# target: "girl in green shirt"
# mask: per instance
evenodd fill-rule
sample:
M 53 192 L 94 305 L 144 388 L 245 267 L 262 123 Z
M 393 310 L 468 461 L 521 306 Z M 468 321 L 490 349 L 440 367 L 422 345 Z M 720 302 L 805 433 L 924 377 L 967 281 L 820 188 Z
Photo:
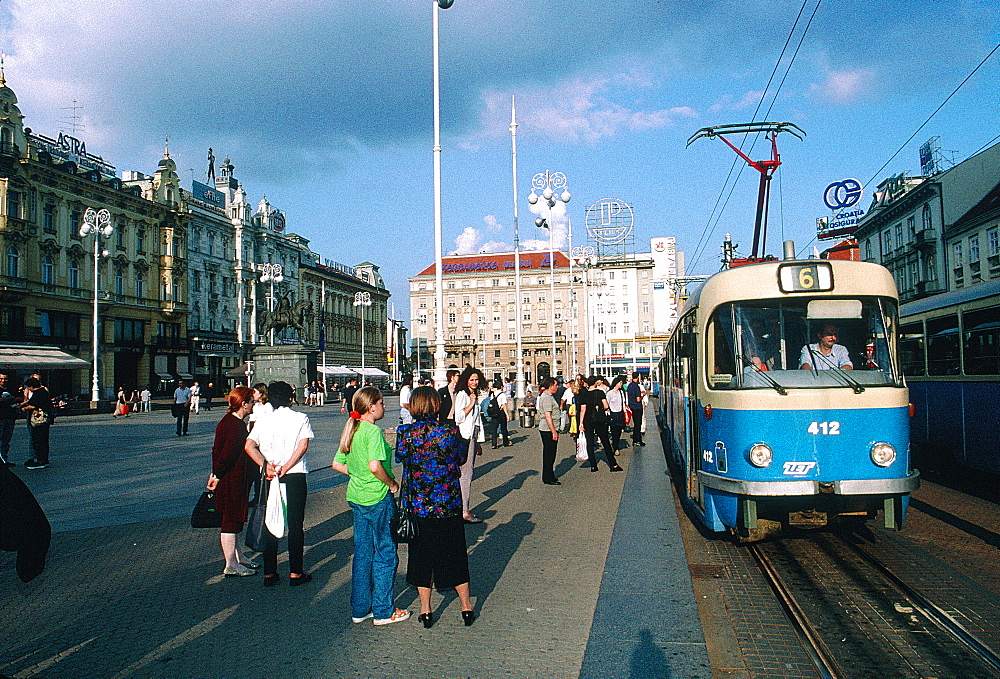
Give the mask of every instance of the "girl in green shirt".
M 385 407 L 381 393 L 376 387 L 367 386 L 354 393 L 349 419 L 345 427 L 332 466 L 337 471 L 349 475 L 346 497 L 354 517 L 354 554 L 352 566 L 352 621 L 358 624 L 374 616 L 374 625 L 385 625 L 406 620 L 411 612 L 394 608 L 393 586 L 398 563 L 395 543 L 390 533 L 390 522 L 395 512 L 394 494 L 399 487 L 391 472 L 391 450 L 376 422 L 384 417 Z

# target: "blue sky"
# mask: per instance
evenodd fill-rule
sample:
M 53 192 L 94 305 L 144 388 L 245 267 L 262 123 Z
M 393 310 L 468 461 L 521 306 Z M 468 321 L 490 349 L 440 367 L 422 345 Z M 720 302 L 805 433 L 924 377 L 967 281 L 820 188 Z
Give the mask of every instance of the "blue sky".
M 407 278 L 433 261 L 431 0 L 336 1 L 306 0 L 44 0 L 0 0 L 0 50 L 6 53 L 6 77 L 32 130 L 51 136 L 69 128 L 75 100 L 87 148 L 121 169 L 154 170 L 167 136 L 183 180 L 204 179 L 208 147 L 231 160 L 253 203 L 265 194 L 322 256 L 349 264 L 370 260 L 382 266 L 400 319 L 408 318 Z M 615 197 L 633 204 L 638 245 L 655 236 L 676 236 L 691 274 L 716 271 L 720 240 L 729 231 L 746 255 L 751 246 L 757 175 L 748 169 L 723 189 L 735 155 L 718 140 L 703 140 L 685 149 L 686 138 L 703 126 L 750 121 L 802 5 L 786 3 L 643 0 L 594 1 L 460 0 L 441 14 L 443 229 L 446 252 L 509 249 L 513 241 L 509 122 L 511 94 L 517 95 L 520 235 L 527 247 L 547 245 L 547 233 L 536 231 L 526 198 L 532 175 L 547 170 L 565 172 L 573 198 L 554 231 L 559 246 L 572 220 L 575 245 L 582 243 L 586 208 L 603 197 Z M 769 252 L 779 252 L 782 238 L 811 243 L 826 184 L 849 177 L 873 184 L 902 170 L 918 175 L 917 148 L 935 135 L 945 153 L 960 161 L 999 136 L 1000 52 L 996 53 L 880 173 L 879 169 L 1000 40 L 999 10 L 994 2 L 947 0 L 925 2 L 808 0 L 758 117 L 796 123 L 808 134 L 802 142 L 786 134 L 778 140 L 783 163 L 773 184 Z M 785 76 L 809 16 L 813 19 Z M 752 156 L 761 158 L 767 150 L 758 143 Z

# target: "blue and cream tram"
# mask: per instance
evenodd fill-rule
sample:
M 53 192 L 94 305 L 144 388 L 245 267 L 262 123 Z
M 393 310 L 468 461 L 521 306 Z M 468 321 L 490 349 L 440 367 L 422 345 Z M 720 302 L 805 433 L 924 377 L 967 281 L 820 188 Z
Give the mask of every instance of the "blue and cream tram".
M 995 425 L 997 404 L 1000 399 L 1000 280 L 994 280 L 903 304 L 900 310 L 900 354 L 915 410 L 911 430 L 914 451 L 921 463 L 941 473 L 961 473 L 968 469 L 1000 475 L 1000 452 Z
M 731 532 L 741 540 L 757 540 L 785 524 L 817 525 L 839 516 L 870 518 L 883 509 L 886 527 L 902 526 L 910 492 L 919 486 L 918 473 L 909 467 L 909 395 L 896 357 L 897 293 L 891 274 L 881 265 L 839 260 L 774 260 L 728 269 L 712 276 L 689 298 L 661 363 L 663 420 L 676 467 L 684 473 L 684 498 L 709 530 Z

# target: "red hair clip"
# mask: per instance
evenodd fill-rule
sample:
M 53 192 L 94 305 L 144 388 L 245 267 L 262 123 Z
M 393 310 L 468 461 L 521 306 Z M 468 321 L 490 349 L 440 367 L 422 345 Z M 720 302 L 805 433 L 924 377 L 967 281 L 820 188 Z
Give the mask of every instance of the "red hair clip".
M 357 420 L 361 419 L 361 414 L 355 410 L 351 410 L 349 414 L 350 418 L 353 419 Z

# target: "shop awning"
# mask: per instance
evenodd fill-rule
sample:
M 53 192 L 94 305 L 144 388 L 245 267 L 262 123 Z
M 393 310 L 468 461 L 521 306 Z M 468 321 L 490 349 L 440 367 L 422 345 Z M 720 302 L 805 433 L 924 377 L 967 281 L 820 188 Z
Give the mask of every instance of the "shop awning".
M 91 366 L 90 362 L 73 356 L 54 347 L 43 346 L 6 344 L 0 346 L 0 368 L 20 370 L 39 369 L 85 369 Z
M 320 373 L 329 375 L 344 376 L 356 376 L 360 374 L 358 370 L 349 368 L 345 366 L 322 366 L 317 369 Z
M 368 377 L 389 377 L 389 374 L 379 369 L 375 368 L 365 367 L 367 368 L 351 368 L 351 370 L 358 374 Z
M 230 377 L 244 377 L 248 375 L 247 371 L 248 367 L 245 363 L 241 365 L 230 370 L 225 373 L 225 376 Z

